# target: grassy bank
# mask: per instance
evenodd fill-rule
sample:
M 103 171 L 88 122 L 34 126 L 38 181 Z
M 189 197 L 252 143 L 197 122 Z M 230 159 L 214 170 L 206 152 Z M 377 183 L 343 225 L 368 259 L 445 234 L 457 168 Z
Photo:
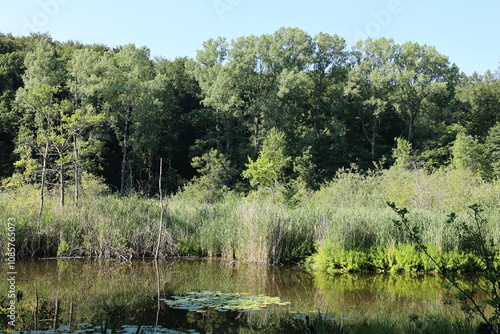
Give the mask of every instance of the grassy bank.
M 313 261 L 316 269 L 336 271 L 377 270 L 391 271 L 431 269 L 424 264 L 403 263 L 417 260 L 404 237 L 393 226 L 392 219 L 396 218 L 385 202 L 390 201 L 410 209 L 413 219 L 423 227 L 423 240 L 435 253 L 447 254 L 452 268 L 457 263 L 457 271 L 478 265 L 463 255 L 467 245 L 455 234 L 456 226 L 444 223 L 452 210 L 458 217 L 457 222 L 469 219 L 467 206 L 478 202 L 485 210 L 485 217 L 489 221 L 488 234 L 496 243 L 500 242 L 500 181 L 486 182 L 469 172 L 460 170 L 440 171 L 429 174 L 421 170 L 413 171 L 391 169 L 382 172 L 363 174 L 353 170 L 340 172 L 334 180 L 314 193 L 300 194 L 298 204 L 291 205 L 262 195 L 245 197 L 229 193 L 222 201 L 214 203 L 199 203 L 182 192 L 165 200 L 163 226 L 159 251 L 163 256 L 178 255 L 219 255 L 247 261 L 273 264 L 301 260 L 310 255 L 316 254 Z M 56 193 L 47 195 L 41 221 L 37 223 L 39 202 L 37 188 L 29 185 L 13 190 L 5 190 L 0 193 L 1 228 L 6 231 L 9 217 L 16 225 L 16 249 L 19 257 L 73 255 L 128 258 L 150 256 L 155 253 L 158 237 L 161 205 L 157 199 L 146 198 L 137 194 L 122 198 L 107 192 L 104 186 L 95 180 L 88 180 L 77 203 L 69 199 L 63 209 L 59 207 Z M 7 247 L 6 234 L 1 233 L 1 247 L 4 255 Z M 352 268 L 349 262 L 359 263 Z

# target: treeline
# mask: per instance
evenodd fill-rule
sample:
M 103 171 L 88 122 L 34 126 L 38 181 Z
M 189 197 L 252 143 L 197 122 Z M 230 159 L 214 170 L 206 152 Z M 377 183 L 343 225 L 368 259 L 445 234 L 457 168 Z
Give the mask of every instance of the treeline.
M 361 170 L 398 164 L 433 170 L 454 163 L 488 179 L 500 176 L 500 82 L 498 74 L 466 75 L 433 47 L 410 42 L 400 45 L 389 39 L 367 40 L 349 49 L 342 37 L 321 33 L 313 37 L 298 28 L 283 28 L 272 34 L 242 37 L 231 41 L 222 38 L 207 40 L 195 59 L 181 58 L 171 60 L 152 58 L 147 48 L 128 45 L 116 48 L 52 40 L 50 36 L 37 34 L 26 37 L 0 36 L 0 178 L 6 189 L 28 183 L 41 185 L 43 201 L 43 189 L 58 189 L 61 207 L 69 190 L 76 199 L 82 190 L 82 180 L 89 175 L 98 176 L 122 195 L 132 191 L 148 194 L 157 193 L 160 175 L 166 192 L 175 192 L 180 188 L 211 201 L 231 190 L 261 189 L 288 199 L 301 190 L 315 189 L 332 178 L 339 169 L 356 164 Z

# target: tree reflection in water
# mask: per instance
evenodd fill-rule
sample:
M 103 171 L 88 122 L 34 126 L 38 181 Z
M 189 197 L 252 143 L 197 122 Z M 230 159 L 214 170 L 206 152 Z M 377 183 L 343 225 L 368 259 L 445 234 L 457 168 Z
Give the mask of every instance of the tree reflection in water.
M 99 325 L 110 319 L 117 319 L 120 325 L 161 326 L 165 328 L 184 330 L 194 329 L 200 332 L 212 332 L 237 333 L 239 328 L 246 327 L 249 333 L 266 327 L 267 332 L 283 330 L 283 326 L 303 326 L 303 321 L 286 325 L 282 319 L 290 318 L 290 311 L 306 312 L 322 310 L 338 316 L 358 319 L 375 318 L 388 311 L 394 316 L 406 317 L 410 314 L 458 315 L 454 309 L 443 305 L 442 301 L 447 292 L 444 288 L 445 281 L 436 275 L 312 275 L 296 267 L 273 267 L 240 263 L 235 264 L 220 258 L 208 259 L 180 259 L 123 263 L 112 261 L 67 260 L 54 260 L 19 262 L 17 266 L 19 282 L 18 287 L 23 293 L 23 298 L 17 305 L 17 330 L 42 330 L 83 323 Z M 278 297 L 283 301 L 291 302 L 290 306 L 268 307 L 265 311 L 246 314 L 239 312 L 218 312 L 213 310 L 203 313 L 190 312 L 170 308 L 162 299 L 201 290 L 220 291 L 226 293 L 236 293 L 261 294 Z M 0 324 L 0 328 L 8 329 L 6 322 Z M 6 280 L 1 280 L 0 287 L 5 288 Z M 5 307 L 9 300 L 4 300 L 1 306 Z

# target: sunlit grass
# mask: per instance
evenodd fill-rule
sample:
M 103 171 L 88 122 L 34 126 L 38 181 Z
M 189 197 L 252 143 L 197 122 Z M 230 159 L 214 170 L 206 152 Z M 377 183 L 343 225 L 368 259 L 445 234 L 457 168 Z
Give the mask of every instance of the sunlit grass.
M 500 242 L 500 181 L 485 182 L 469 172 L 456 170 L 427 173 L 421 170 L 413 171 L 391 169 L 369 173 L 348 170 L 340 172 L 336 178 L 316 192 L 301 194 L 300 200 L 292 205 L 266 197 L 229 194 L 220 201 L 212 203 L 199 202 L 183 193 L 165 199 L 164 225 L 159 253 L 164 256 L 177 255 L 197 255 L 220 256 L 246 261 L 271 264 L 299 262 L 330 244 L 344 251 L 364 251 L 370 249 L 391 249 L 406 242 L 393 226 L 394 213 L 386 205 L 389 200 L 400 206 L 407 206 L 412 213 L 412 219 L 424 228 L 422 234 L 425 244 L 440 253 L 462 250 L 454 226 L 445 224 L 448 214 L 453 211 L 457 213 L 458 221 L 468 219 L 467 206 L 478 202 L 485 210 L 485 217 L 490 223 L 488 233 L 495 242 Z M 7 224 L 8 217 L 15 219 L 18 256 L 36 256 L 77 255 L 126 259 L 153 256 L 156 250 L 161 206 L 158 200 L 132 194 L 123 198 L 107 193 L 104 187 L 91 179 L 77 204 L 69 197 L 65 207 L 59 209 L 57 193 L 47 193 L 42 221 L 37 225 L 38 205 L 38 188 L 29 185 L 13 190 L 0 191 L 1 224 Z M 6 247 L 4 238 L 0 247 Z

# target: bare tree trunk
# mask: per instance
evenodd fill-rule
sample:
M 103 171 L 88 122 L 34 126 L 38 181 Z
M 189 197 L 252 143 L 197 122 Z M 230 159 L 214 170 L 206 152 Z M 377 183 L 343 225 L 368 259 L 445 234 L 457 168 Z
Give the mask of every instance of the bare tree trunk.
M 53 328 L 56 329 L 57 329 L 57 327 L 59 316 L 59 299 L 57 296 L 55 303 L 55 312 L 53 322 Z
M 64 163 L 61 163 L 60 170 L 60 208 L 63 208 L 65 204 L 65 185 L 64 174 L 65 172 Z
M 371 158 L 374 159 L 376 151 L 376 137 L 378 129 L 378 123 L 379 121 L 378 116 L 374 115 L 372 121 L 372 130 L 370 136 L 365 126 L 364 121 L 362 121 L 362 126 L 363 132 L 367 140 L 370 144 L 370 150 Z
M 421 97 L 420 98 L 420 99 L 414 102 L 408 102 L 409 123 L 408 136 L 408 141 L 412 142 L 411 141 L 413 136 L 414 128 L 414 124 L 417 117 L 422 99 L 424 99 L 426 95 Z
M 155 255 L 155 259 L 157 259 L 159 254 L 159 250 L 161 242 L 161 239 L 163 227 L 163 202 L 162 181 L 162 170 L 163 172 L 162 164 L 163 162 L 161 157 L 160 159 L 159 184 L 158 185 L 159 188 L 160 204 L 160 220 L 159 224 L 158 237 L 156 250 Z
M 260 119 L 260 115 L 258 115 L 255 117 L 255 121 L 254 140 L 254 147 L 253 158 L 256 159 L 257 159 L 259 148 L 259 136 L 260 132 L 259 131 Z
M 409 112 L 409 128 L 408 137 L 408 141 L 411 141 L 413 134 L 414 113 L 413 110 L 410 109 Z
M 160 276 L 158 264 L 158 262 L 155 258 L 154 264 L 155 262 L 155 267 L 157 282 L 157 309 L 155 326 L 158 326 L 160 313 L 161 306 L 160 291 L 161 291 L 160 288 L 161 287 L 160 282 Z
M 56 146 L 57 153 L 59 157 L 59 195 L 60 193 L 59 200 L 60 208 L 63 208 L 65 204 L 65 173 L 64 152 L 64 148 L 58 147 Z
M 120 190 L 120 196 L 124 196 L 125 188 L 125 172 L 127 161 L 128 139 L 129 117 L 131 112 L 130 107 L 127 107 L 126 112 L 124 131 L 123 137 L 122 158 L 121 169 Z
M 49 152 L 49 144 L 48 140 L 45 144 L 45 150 L 42 154 L 42 158 L 43 160 L 41 177 L 40 196 L 40 202 L 38 216 L 37 221 L 37 225 L 39 225 L 40 224 L 43 211 L 44 203 L 44 192 L 46 180 L 47 165 L 47 161 Z
M 313 125 L 313 148 L 315 147 L 317 136 L 317 124 L 318 122 L 320 109 L 321 101 L 320 97 L 318 95 L 317 99 Z
M 38 310 L 39 306 L 38 299 L 38 293 L 39 292 L 35 291 L 35 300 L 34 317 L 34 330 L 37 330 L 38 328 Z
M 74 160 L 74 176 L 75 182 L 74 199 L 75 205 L 79 205 L 78 204 L 80 185 L 81 180 L 80 180 L 79 159 L 79 155 L 76 134 L 73 138 L 73 142 Z
M 372 161 L 375 157 L 376 143 L 376 136 L 378 128 L 378 117 L 376 116 L 374 116 L 373 123 L 372 135 L 371 144 L 371 155 Z

